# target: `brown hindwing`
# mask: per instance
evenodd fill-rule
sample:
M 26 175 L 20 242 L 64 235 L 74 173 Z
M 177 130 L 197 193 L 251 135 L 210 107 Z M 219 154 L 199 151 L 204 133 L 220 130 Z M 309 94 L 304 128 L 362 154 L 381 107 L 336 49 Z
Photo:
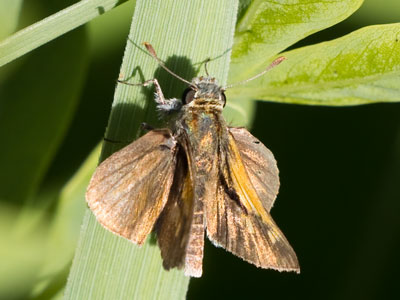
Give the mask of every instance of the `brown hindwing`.
M 166 206 L 161 214 L 156 227 L 157 238 L 163 260 L 163 265 L 166 270 L 176 267 L 181 268 L 185 266 L 185 257 L 193 214 L 193 186 L 189 175 L 187 161 L 182 149 L 178 152 L 177 159 L 177 164 L 175 172 L 174 179 Z
M 107 229 L 138 244 L 142 244 L 147 236 L 151 231 L 156 220 L 159 216 L 166 203 L 172 182 L 175 169 L 176 157 L 176 143 L 169 130 L 165 129 L 151 131 L 131 144 L 112 155 L 98 166 L 90 182 L 86 195 L 86 201 L 99 222 Z
M 226 193 L 222 185 L 219 185 L 218 198 L 211 207 L 207 207 L 207 233 L 210 240 L 215 244 L 222 247 L 240 257 L 244 260 L 262 268 L 270 268 L 282 271 L 294 271 L 299 272 L 299 267 L 296 255 L 292 248 L 282 233 L 273 221 L 266 223 L 260 217 L 251 212 L 247 213 L 233 200 Z M 215 211 L 215 215 L 210 215 L 208 211 Z
M 296 255 L 294 251 L 283 234 L 275 223 L 267 210 L 268 203 L 272 204 L 272 200 L 262 201 L 256 190 L 251 182 L 240 152 L 233 136 L 229 136 L 228 146 L 223 150 L 221 165 L 221 179 L 218 188 L 216 201 L 206 201 L 207 234 L 211 241 L 247 261 L 259 267 L 276 269 L 280 271 L 294 271 L 299 272 L 299 267 Z M 261 165 L 268 165 L 268 161 Z M 257 155 L 259 159 L 263 155 Z M 274 193 L 268 191 L 268 195 Z M 249 173 L 254 172 L 252 169 Z
M 194 192 L 193 176 L 191 175 L 186 156 L 182 149 L 178 152 L 177 161 L 177 167 L 175 173 L 174 180 L 167 203 L 157 223 L 156 229 L 158 242 L 163 260 L 163 267 L 168 270 L 175 267 L 184 268 L 185 276 L 198 277 L 202 276 L 202 265 L 204 242 L 203 202 L 196 198 Z

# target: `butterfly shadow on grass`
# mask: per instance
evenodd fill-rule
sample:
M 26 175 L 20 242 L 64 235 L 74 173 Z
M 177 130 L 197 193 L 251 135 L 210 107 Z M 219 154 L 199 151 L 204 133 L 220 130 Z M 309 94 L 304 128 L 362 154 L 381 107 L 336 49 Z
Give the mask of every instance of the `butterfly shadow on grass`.
M 160 117 L 156 110 L 156 104 L 154 100 L 154 96 L 155 90 L 154 85 L 141 86 L 141 92 L 146 100 L 145 106 L 141 106 L 134 103 L 121 101 L 113 107 L 111 114 L 106 138 L 107 146 L 103 147 L 102 160 L 103 160 L 113 153 L 126 146 L 147 132 L 147 129 L 142 129 L 142 124 L 145 123 L 155 128 L 164 128 L 168 126 L 168 120 Z M 161 67 L 158 67 L 151 78 L 145 78 L 140 67 L 136 67 L 132 72 L 129 77 L 123 80 L 128 80 L 133 77 L 141 79 L 137 83 L 142 83 L 150 79 L 157 79 L 166 98 L 176 98 L 181 99 L 182 94 L 187 87 L 187 85 L 169 74 Z M 189 80 L 196 76 L 196 71 L 190 60 L 186 57 L 173 55 L 165 61 L 165 65 L 174 72 Z M 109 124 L 117 123 L 112 118 L 118 118 L 118 126 L 113 127 Z M 130 83 L 136 83 L 131 81 L 130 79 Z

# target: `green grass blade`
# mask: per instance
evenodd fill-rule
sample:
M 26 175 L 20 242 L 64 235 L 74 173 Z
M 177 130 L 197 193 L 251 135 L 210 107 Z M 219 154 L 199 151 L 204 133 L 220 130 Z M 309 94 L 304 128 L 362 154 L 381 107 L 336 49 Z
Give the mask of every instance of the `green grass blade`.
M 258 99 L 292 103 L 326 105 L 352 105 L 379 102 L 395 102 L 400 101 L 400 23 L 366 27 L 338 39 L 294 50 L 282 54 L 288 59 L 259 80 L 237 88 L 232 94 L 239 97 L 244 95 Z
M 298 41 L 311 34 L 334 25 L 345 19 L 360 7 L 364 0 L 343 0 L 339 1 L 321 0 L 302 0 L 298 1 L 286 0 L 277 1 L 255 0 L 250 3 L 238 22 L 236 30 L 234 46 L 232 53 L 232 62 L 229 77 L 229 82 L 237 82 L 250 77 L 258 73 L 266 67 L 272 56 L 284 50 Z
M 48 42 L 84 24 L 94 18 L 122 3 L 128 0 L 83 0 L 63 10 L 19 31 L 0 43 L 0 67 Z
M 198 73 L 202 62 L 209 57 L 216 58 L 209 65 L 209 72 L 218 79 L 221 84 L 226 83 L 229 65 L 238 1 L 170 1 L 142 0 L 137 3 L 121 69 L 120 76 L 125 79 L 131 78 L 131 82 L 141 82 L 146 79 L 157 77 L 167 97 L 175 96 L 179 97 L 183 91 L 184 85 L 158 67 L 157 63 L 143 50 L 142 41 L 151 42 L 161 59 L 174 71 L 183 77 L 190 79 Z M 181 299 L 185 297 L 189 278 L 185 277 L 181 271 L 173 270 L 168 272 L 162 269 L 159 249 L 155 244 L 148 241 L 140 248 L 127 241 L 108 232 L 99 225 L 90 211 L 86 211 L 81 234 L 66 289 L 65 299 Z M 141 122 L 145 121 L 156 122 L 151 88 L 135 87 L 119 84 L 116 89 L 112 111 L 106 136 L 112 140 L 127 141 L 135 136 Z M 108 143 L 103 149 L 102 160 L 114 150 Z

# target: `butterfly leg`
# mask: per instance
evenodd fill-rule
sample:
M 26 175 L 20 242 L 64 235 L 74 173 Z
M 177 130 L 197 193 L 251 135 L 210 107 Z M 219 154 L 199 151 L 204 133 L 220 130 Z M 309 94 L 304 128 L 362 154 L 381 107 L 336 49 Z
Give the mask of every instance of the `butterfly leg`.
M 181 109 L 182 105 L 182 101 L 176 98 L 166 99 L 163 94 L 160 86 L 156 78 L 152 80 L 156 90 L 155 95 L 155 101 L 157 104 L 157 109 L 161 112 L 167 114 L 179 111 Z
M 167 99 L 165 98 L 159 83 L 157 79 L 150 79 L 142 83 L 136 84 L 129 83 L 124 81 L 118 80 L 119 83 L 125 84 L 133 86 L 147 86 L 151 84 L 154 84 L 155 88 L 155 97 L 154 99 L 157 105 L 157 109 L 162 113 L 168 114 L 171 113 L 179 111 L 182 106 L 182 103 L 180 99 L 175 98 Z

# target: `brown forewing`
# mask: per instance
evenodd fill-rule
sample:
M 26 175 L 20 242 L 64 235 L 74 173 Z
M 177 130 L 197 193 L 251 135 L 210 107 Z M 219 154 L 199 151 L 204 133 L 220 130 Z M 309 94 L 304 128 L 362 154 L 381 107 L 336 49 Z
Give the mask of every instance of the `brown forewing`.
M 159 216 L 166 203 L 173 179 L 176 161 L 176 143 L 169 130 L 160 129 L 151 131 L 131 144 L 112 155 L 100 164 L 92 178 L 86 193 L 86 201 L 99 222 L 107 229 L 138 244 L 142 244 L 147 236 L 151 231 L 156 220 Z
M 265 209 L 269 212 L 275 200 L 278 193 L 280 183 L 279 180 L 279 172 L 276 161 L 271 151 L 267 148 L 256 138 L 248 131 L 244 128 L 238 128 L 230 127 L 229 130 L 232 135 L 239 150 L 241 158 L 251 182 L 257 193 Z
M 272 201 L 261 201 L 260 197 L 249 178 L 246 168 L 242 160 L 240 152 L 233 137 L 229 136 L 228 145 L 222 149 L 221 172 L 216 201 L 206 201 L 206 210 L 207 234 L 211 241 L 247 261 L 259 267 L 276 269 L 282 271 L 299 271 L 298 261 L 295 253 L 283 234 L 272 219 L 265 206 Z

